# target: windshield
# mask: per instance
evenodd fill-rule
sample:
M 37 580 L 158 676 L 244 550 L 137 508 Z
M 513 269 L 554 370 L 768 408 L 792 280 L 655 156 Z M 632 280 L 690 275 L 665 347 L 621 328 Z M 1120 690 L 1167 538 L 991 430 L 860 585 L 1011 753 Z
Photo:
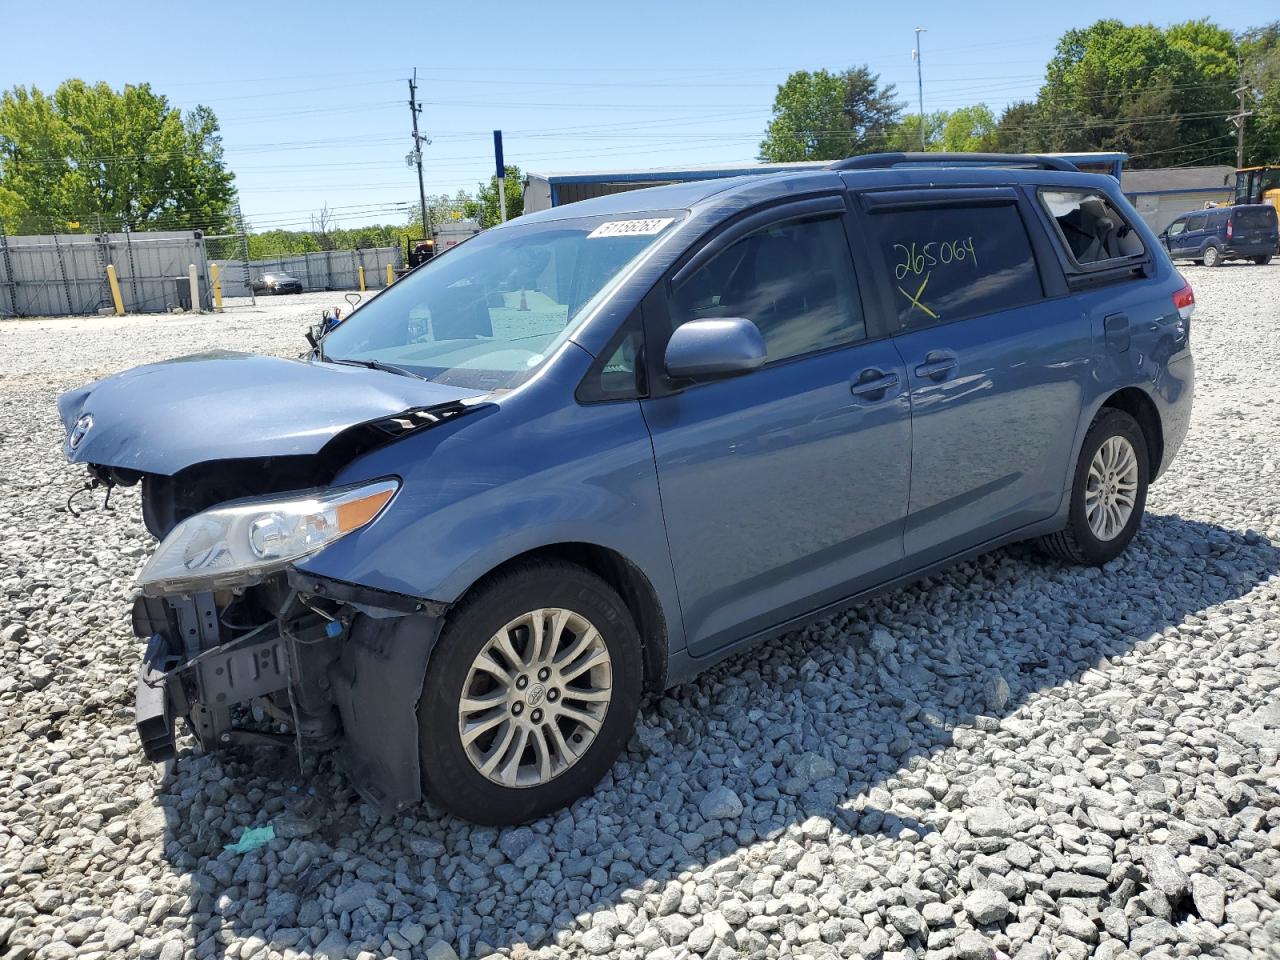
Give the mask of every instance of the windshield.
M 586 218 L 520 225 L 482 233 L 429 262 L 373 299 L 323 340 L 327 360 L 378 360 L 441 383 L 483 390 L 514 387 L 527 380 L 568 337 L 578 323 L 639 257 L 667 235 L 681 213 Z

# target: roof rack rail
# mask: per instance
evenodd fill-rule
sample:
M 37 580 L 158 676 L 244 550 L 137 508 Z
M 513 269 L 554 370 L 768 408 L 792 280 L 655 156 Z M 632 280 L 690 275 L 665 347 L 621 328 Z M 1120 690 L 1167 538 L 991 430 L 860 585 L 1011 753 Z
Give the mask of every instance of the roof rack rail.
M 881 169 L 905 165 L 953 166 L 957 165 L 1021 167 L 1072 172 L 1078 172 L 1078 168 L 1069 161 L 1059 157 L 1025 154 L 931 152 L 892 152 L 861 155 L 836 161 L 830 164 L 830 170 Z

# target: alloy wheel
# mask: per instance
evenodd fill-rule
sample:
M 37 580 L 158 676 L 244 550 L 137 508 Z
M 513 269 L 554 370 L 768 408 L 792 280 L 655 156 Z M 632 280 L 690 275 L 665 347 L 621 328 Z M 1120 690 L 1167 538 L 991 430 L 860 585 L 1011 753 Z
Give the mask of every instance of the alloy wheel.
M 568 609 L 549 608 L 530 611 L 509 622 L 486 642 L 470 666 L 458 708 L 459 732 L 467 757 L 478 772 L 492 782 L 511 789 L 544 785 L 573 766 L 591 746 L 602 726 L 612 694 L 612 666 L 609 651 L 599 631 L 582 616 Z
M 1124 436 L 1114 435 L 1105 440 L 1095 454 L 1090 464 L 1085 492 L 1085 515 L 1091 531 L 1099 540 L 1110 541 L 1120 534 L 1129 521 L 1135 507 L 1138 485 L 1138 462 L 1136 451 Z

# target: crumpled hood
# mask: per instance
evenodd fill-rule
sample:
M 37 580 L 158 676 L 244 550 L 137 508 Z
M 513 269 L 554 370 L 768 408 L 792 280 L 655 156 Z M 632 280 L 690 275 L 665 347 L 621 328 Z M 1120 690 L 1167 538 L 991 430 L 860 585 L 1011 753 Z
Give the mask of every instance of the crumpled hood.
M 360 367 L 227 352 L 214 352 L 136 367 L 59 395 L 58 409 L 67 434 L 63 449 L 69 461 L 99 464 L 164 475 L 207 461 L 316 454 L 333 437 L 350 427 L 411 410 L 480 397 L 484 393 Z

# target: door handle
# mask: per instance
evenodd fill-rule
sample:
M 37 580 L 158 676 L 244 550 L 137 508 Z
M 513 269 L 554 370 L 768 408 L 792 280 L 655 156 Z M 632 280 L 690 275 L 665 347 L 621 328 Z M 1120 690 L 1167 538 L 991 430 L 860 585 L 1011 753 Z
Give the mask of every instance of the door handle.
M 875 368 L 871 368 L 862 372 L 857 380 L 850 384 L 850 390 L 853 395 L 873 400 L 880 400 L 890 390 L 898 386 L 900 377 L 895 373 L 885 373 Z
M 934 351 L 929 353 L 924 362 L 914 368 L 917 377 L 931 379 L 936 381 L 942 379 L 958 365 L 958 359 L 954 354 L 944 351 Z

